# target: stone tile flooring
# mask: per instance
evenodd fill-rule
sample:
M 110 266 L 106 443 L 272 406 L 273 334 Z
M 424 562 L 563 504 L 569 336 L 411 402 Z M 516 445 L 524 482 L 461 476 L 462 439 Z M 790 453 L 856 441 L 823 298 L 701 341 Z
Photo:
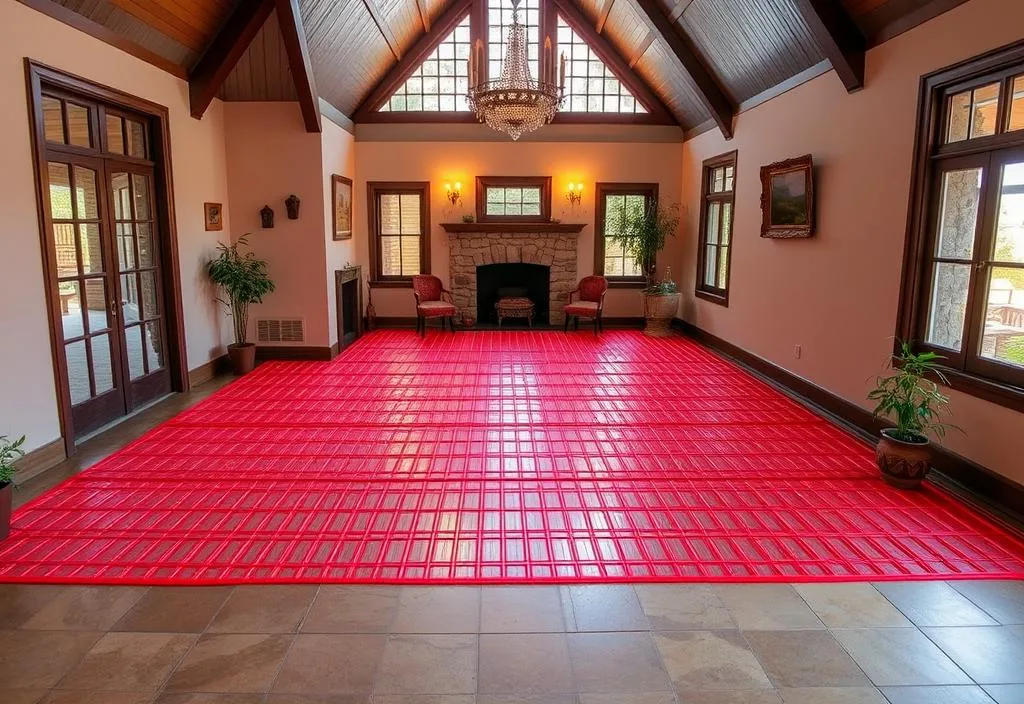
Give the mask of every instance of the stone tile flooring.
M 1024 581 L 889 583 L 486 587 L 286 586 L 134 588 L 0 585 L 0 704 L 856 704 L 1024 704 Z M 18 489 L 19 504 L 94 462 L 219 387 L 219 381 L 163 403 L 88 442 L 76 458 Z

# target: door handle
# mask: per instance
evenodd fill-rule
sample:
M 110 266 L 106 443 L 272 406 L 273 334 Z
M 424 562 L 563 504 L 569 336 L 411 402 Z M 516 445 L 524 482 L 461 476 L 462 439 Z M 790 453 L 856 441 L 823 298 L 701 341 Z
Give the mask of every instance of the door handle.
M 116 318 L 117 316 L 117 305 L 116 301 L 111 301 L 110 306 L 110 313 L 112 318 Z

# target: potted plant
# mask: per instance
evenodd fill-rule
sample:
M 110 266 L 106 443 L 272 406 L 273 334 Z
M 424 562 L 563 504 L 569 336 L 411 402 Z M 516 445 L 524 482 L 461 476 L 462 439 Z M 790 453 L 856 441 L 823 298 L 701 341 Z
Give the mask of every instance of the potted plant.
M 644 199 L 624 198 L 621 206 L 612 213 L 607 238 L 614 243 L 621 245 L 625 253 L 640 265 L 646 282 L 644 292 L 645 334 L 657 337 L 662 337 L 670 334 L 670 325 L 678 310 L 680 295 L 668 269 L 662 281 L 656 281 L 656 266 L 657 254 L 664 246 L 667 237 L 674 236 L 679 226 L 678 206 L 659 206 L 651 204 Z
M 941 439 L 950 425 L 940 422 L 941 415 L 947 412 L 948 397 L 941 392 L 937 383 L 928 377 L 933 376 L 941 382 L 946 383 L 938 361 L 943 357 L 933 352 L 915 353 L 909 343 L 904 341 L 890 360 L 891 374 L 877 377 L 876 386 L 868 395 L 868 399 L 877 402 L 873 417 L 891 420 L 896 426 L 881 430 L 881 437 L 876 449 L 877 463 L 885 482 L 900 488 L 911 489 L 919 487 L 930 469 L 929 433 Z
M 16 472 L 15 461 L 25 455 L 21 448 L 25 441 L 25 436 L 12 441 L 6 436 L 0 436 L 0 540 L 4 539 L 9 535 L 10 523 L 12 511 L 12 491 L 13 479 Z
M 262 303 L 263 297 L 275 291 L 275 285 L 269 277 L 267 262 L 257 258 L 251 251 L 244 254 L 239 251 L 239 246 L 248 246 L 246 233 L 231 245 L 218 243 L 218 256 L 208 263 L 207 270 L 212 281 L 224 290 L 227 300 L 220 298 L 216 299 L 224 304 L 233 320 L 235 342 L 227 347 L 235 375 L 242 375 L 252 371 L 255 365 L 255 344 L 247 342 L 248 316 L 249 304 Z

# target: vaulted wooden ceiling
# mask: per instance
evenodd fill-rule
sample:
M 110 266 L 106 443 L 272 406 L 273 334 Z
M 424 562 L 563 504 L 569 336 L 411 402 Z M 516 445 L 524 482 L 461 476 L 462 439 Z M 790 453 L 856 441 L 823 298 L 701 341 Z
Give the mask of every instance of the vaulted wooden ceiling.
M 93 34 L 189 80 L 194 115 L 200 116 L 214 96 L 227 100 L 301 101 L 308 128 L 318 129 L 320 111 L 345 124 L 359 109 L 411 51 L 414 55 L 432 42 L 448 14 L 480 0 L 19 0 Z M 728 137 L 736 109 L 777 92 L 797 77 L 832 66 L 849 91 L 862 86 L 864 50 L 966 0 L 553 0 L 563 18 L 586 32 L 589 43 L 600 42 L 630 74 L 668 108 L 667 119 L 690 131 L 716 124 Z

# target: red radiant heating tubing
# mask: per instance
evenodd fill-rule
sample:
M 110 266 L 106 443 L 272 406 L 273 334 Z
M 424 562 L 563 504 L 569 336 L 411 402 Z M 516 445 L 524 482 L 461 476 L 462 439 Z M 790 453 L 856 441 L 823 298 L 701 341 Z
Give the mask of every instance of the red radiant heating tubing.
M 262 367 L 15 512 L 12 537 L 0 545 L 0 582 L 167 584 L 336 582 L 499 583 L 649 581 L 815 581 L 1024 577 L 1024 543 L 935 488 L 909 493 L 887 487 L 878 477 L 871 448 L 736 367 L 683 338 L 655 340 L 630 331 L 591 333 L 515 332 L 431 333 L 425 340 L 406 330 L 371 333 L 331 363 L 273 362 Z

